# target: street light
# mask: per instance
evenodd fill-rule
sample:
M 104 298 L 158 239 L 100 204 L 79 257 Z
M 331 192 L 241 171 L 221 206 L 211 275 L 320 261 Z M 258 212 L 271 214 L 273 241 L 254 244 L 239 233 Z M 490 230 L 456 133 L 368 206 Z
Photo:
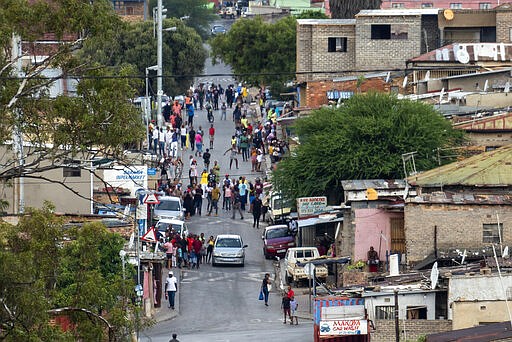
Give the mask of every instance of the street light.
M 159 66 L 155 65 L 152 65 L 154 66 L 146 67 L 145 70 L 145 82 L 146 90 L 145 96 L 146 98 L 145 103 L 145 107 L 146 129 L 146 135 L 147 139 L 148 149 L 149 150 L 150 143 L 149 130 L 149 118 L 151 117 L 150 112 L 151 114 L 151 102 L 149 98 L 149 88 L 148 81 L 149 83 L 148 77 L 150 69 L 151 70 L 157 70 Z

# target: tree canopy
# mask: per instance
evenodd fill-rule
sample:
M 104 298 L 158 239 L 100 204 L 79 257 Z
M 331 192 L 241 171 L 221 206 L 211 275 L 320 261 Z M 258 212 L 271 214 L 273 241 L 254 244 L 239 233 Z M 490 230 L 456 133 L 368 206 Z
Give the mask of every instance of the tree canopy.
M 323 195 L 327 194 L 332 202 L 340 203 L 340 185 L 342 180 L 359 179 L 404 179 L 402 154 L 416 152 L 415 159 L 417 171 L 426 170 L 438 166 L 438 161 L 435 157 L 438 148 L 457 146 L 462 142 L 462 132 L 452 128 L 450 123 L 428 104 L 406 100 L 400 100 L 391 95 L 375 93 L 354 96 L 339 108 L 324 108 L 314 111 L 307 117 L 298 119 L 294 127 L 300 142 L 290 155 L 279 163 L 272 176 L 273 183 L 290 198 Z
M 216 36 L 211 42 L 213 59 L 221 59 L 232 67 L 238 79 L 254 84 L 267 85 L 293 79 L 295 70 L 296 42 L 296 19 L 291 16 L 282 19 L 273 24 L 266 23 L 258 15 L 255 19 L 237 20 L 226 34 Z
M 7 183 L 14 178 L 21 177 L 43 179 L 41 172 L 59 169 L 69 164 L 70 160 L 79 159 L 89 165 L 87 161 L 97 155 L 123 161 L 122 148 L 142 139 L 145 134 L 140 111 L 130 104 L 141 81 L 132 77 L 137 72 L 127 64 L 109 68 L 93 60 L 87 63 L 78 59 L 76 54 L 88 40 L 106 39 L 108 34 L 122 26 L 122 22 L 112 9 L 111 3 L 105 0 L 89 1 L 82 0 L 78 1 L 63 0 L 30 2 L 26 1 L 5 0 L 0 10 L 0 146 L 9 149 L 23 145 L 23 154 L 17 157 L 15 153 L 3 153 L 0 159 L 0 181 Z M 62 93 L 52 94 L 49 89 L 57 83 L 68 86 Z M 41 44 L 37 41 L 46 36 L 60 44 Z M 11 53 L 13 44 L 22 46 L 21 55 Z M 24 161 L 24 165 L 19 165 L 20 156 Z M 60 83 L 65 78 L 68 83 Z
M 132 306 L 130 297 L 133 292 L 133 269 L 128 267 L 124 278 L 119 251 L 123 248 L 124 240 L 121 236 L 111 233 L 101 224 L 91 223 L 80 228 L 64 229 L 62 220 L 54 215 L 52 206 L 48 204 L 41 210 L 28 210 L 28 215 L 23 216 L 18 224 L 14 226 L 3 222 L 0 226 L 0 302 L 0 339 L 7 341 L 74 341 L 78 340 L 95 341 L 106 340 L 107 332 L 106 326 L 96 319 L 98 314 L 108 321 L 113 328 L 110 333 L 122 341 L 133 328 L 133 323 L 127 313 L 138 309 Z M 52 309 L 71 307 L 89 311 L 96 316 L 92 317 L 80 311 L 69 312 L 68 316 L 77 328 L 67 332 L 51 325 Z
M 157 40 L 153 32 L 153 25 L 152 21 L 127 23 L 108 33 L 108 39 L 87 41 L 80 55 L 83 61 L 95 61 L 102 64 L 114 67 L 119 67 L 127 64 L 134 67 L 137 75 L 144 75 L 146 68 L 157 64 Z M 203 46 L 201 38 L 193 28 L 186 26 L 183 21 L 174 18 L 164 20 L 163 27 L 176 27 L 177 31 L 163 32 L 162 54 L 163 58 L 163 76 L 170 76 L 163 79 L 163 91 L 169 95 L 183 94 L 193 81 L 193 76 L 202 73 L 207 55 L 206 50 Z M 152 71 L 149 75 L 155 95 L 156 93 L 156 72 Z M 140 83 L 139 95 L 145 95 L 144 83 Z M 179 78 L 172 75 L 179 75 Z
M 382 1 L 380 0 L 329 0 L 330 11 L 332 19 L 353 19 L 355 15 L 364 9 L 379 9 L 381 5 Z
M 209 26 L 212 21 L 216 18 L 214 10 L 208 7 L 209 0 L 189 0 L 185 1 L 181 0 L 162 0 L 163 7 L 167 9 L 166 14 L 167 18 L 176 18 L 189 17 L 183 21 L 189 26 L 195 29 L 198 34 L 204 39 L 206 39 L 210 33 Z M 149 3 L 151 8 L 157 7 L 157 0 L 151 0 Z

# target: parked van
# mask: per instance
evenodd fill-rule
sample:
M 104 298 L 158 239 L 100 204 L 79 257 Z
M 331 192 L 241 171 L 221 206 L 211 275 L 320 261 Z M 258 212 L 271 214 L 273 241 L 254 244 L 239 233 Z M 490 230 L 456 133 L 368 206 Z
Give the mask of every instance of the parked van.
M 294 282 L 296 283 L 302 280 L 308 280 L 308 275 L 304 269 L 303 264 L 307 263 L 308 261 L 320 258 L 319 250 L 315 247 L 297 247 L 288 249 L 284 260 L 286 272 L 286 279 L 288 283 Z M 316 277 L 320 279 L 320 281 L 325 282 L 328 275 L 328 268 L 324 265 L 316 265 L 315 269 L 315 273 Z M 298 265 L 299 262 L 302 266 Z

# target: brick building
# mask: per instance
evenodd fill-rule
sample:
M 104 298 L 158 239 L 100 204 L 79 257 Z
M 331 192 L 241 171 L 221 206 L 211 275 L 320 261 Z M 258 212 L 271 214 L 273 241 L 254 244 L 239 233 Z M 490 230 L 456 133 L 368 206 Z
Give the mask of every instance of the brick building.
M 406 179 L 415 193 L 405 201 L 404 220 L 407 255 L 407 264 L 413 265 L 427 258 L 435 257 L 451 249 L 475 251 L 481 253 L 482 249 L 500 241 L 507 245 L 512 244 L 512 231 L 508 225 L 512 219 L 512 197 L 509 193 L 512 189 L 512 144 L 507 146 L 412 176 Z
M 112 4 L 115 11 L 119 16 L 125 20 L 130 21 L 140 21 L 145 20 L 149 18 L 148 11 L 149 5 L 149 1 L 145 0 L 112 0 Z
M 394 9 L 403 8 L 410 9 L 429 8 L 452 9 L 488 9 L 496 7 L 500 4 L 500 0 L 466 0 L 462 1 L 450 0 L 382 0 L 381 9 Z

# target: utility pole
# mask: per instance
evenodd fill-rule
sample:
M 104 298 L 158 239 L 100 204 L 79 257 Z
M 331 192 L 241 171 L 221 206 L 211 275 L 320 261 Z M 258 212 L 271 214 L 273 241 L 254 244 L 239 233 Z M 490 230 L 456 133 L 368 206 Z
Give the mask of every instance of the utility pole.
M 396 288 L 394 291 L 394 306 L 395 326 L 395 341 L 398 342 L 400 341 L 400 337 L 399 318 L 399 312 L 398 295 L 398 291 Z
M 18 199 L 17 214 L 23 214 L 25 205 L 24 198 L 24 176 L 23 178 L 24 167 L 23 136 L 19 125 L 16 125 L 13 132 L 14 151 L 18 162 L 19 173 L 18 184 Z M 12 39 L 12 47 L 11 56 L 12 60 L 15 64 L 15 76 L 19 78 L 20 82 L 24 75 L 22 69 L 22 44 L 20 36 L 13 34 Z M 19 122 L 22 114 L 19 109 L 14 108 L 13 114 L 17 116 Z
M 162 0 L 158 0 L 157 5 L 157 66 L 157 121 L 158 127 L 162 127 L 163 122 L 162 111 L 162 97 L 163 93 L 162 86 L 162 29 L 162 14 L 163 10 L 162 5 Z

